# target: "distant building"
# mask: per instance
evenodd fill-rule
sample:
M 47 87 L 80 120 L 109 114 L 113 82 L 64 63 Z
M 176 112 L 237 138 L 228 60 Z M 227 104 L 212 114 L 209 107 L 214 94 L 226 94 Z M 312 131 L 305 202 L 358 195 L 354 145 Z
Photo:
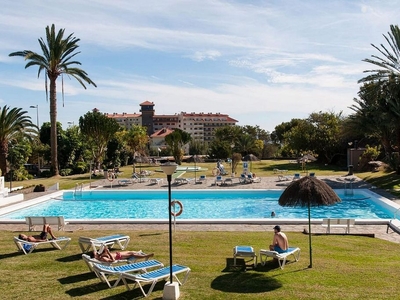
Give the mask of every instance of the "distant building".
M 165 146 L 165 142 L 160 140 L 170 133 L 173 128 L 178 128 L 190 134 L 193 140 L 201 142 L 211 142 L 214 138 L 214 131 L 219 128 L 225 126 L 234 126 L 238 121 L 226 114 L 216 113 L 206 113 L 202 112 L 198 113 L 193 112 L 189 113 L 183 112 L 170 115 L 155 115 L 154 102 L 146 101 L 140 104 L 140 114 L 135 113 L 131 114 L 124 113 L 120 114 L 115 113 L 111 114 L 106 113 L 105 115 L 116 120 L 122 127 L 129 129 L 136 125 L 140 125 L 147 128 L 147 133 L 152 141 L 151 147 L 157 147 L 161 144 Z

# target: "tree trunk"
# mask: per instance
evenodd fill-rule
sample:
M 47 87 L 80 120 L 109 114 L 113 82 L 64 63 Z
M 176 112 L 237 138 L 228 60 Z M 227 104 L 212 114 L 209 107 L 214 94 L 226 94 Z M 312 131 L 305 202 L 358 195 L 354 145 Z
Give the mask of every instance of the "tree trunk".
M 50 118 L 51 128 L 50 132 L 51 154 L 51 171 L 53 176 L 58 176 L 59 174 L 58 160 L 57 137 L 57 102 L 56 85 L 56 81 L 57 77 L 54 78 L 50 78 Z
M 4 143 L 0 143 L 0 168 L 1 172 L 0 176 L 5 176 L 7 172 L 7 164 L 8 150 L 8 146 L 6 142 Z

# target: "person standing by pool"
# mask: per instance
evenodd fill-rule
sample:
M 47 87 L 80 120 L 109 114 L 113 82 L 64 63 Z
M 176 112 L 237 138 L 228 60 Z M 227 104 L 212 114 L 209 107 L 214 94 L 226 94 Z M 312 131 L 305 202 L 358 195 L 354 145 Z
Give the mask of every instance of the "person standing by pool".
M 281 229 L 279 225 L 277 225 L 273 228 L 274 230 L 274 235 L 272 245 L 270 245 L 270 249 L 271 251 L 275 251 L 279 253 L 286 253 L 289 247 L 288 239 L 285 233 L 281 232 Z
M 19 234 L 18 238 L 29 242 L 43 242 L 48 240 L 47 238 L 48 234 L 50 234 L 52 239 L 56 239 L 49 224 L 44 224 L 43 227 L 43 229 L 40 235 L 34 235 L 28 236 L 24 234 Z

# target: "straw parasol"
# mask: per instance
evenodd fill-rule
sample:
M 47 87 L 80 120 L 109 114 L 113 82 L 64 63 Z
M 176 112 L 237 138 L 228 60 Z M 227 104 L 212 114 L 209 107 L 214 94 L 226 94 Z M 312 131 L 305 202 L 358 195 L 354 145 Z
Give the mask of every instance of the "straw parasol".
M 298 180 L 294 181 L 286 188 L 282 194 L 279 199 L 279 205 L 284 206 L 295 206 L 308 207 L 309 236 L 310 263 L 309 268 L 312 268 L 312 255 L 311 232 L 311 206 L 318 206 L 331 205 L 341 201 L 341 200 L 329 185 L 322 181 L 314 177 L 306 176 Z

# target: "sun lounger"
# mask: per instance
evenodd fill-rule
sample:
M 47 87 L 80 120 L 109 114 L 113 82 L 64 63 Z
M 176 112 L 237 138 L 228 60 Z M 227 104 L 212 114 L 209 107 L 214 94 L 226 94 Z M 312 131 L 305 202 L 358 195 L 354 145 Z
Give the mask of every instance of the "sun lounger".
M 241 176 L 239 178 L 239 182 L 242 183 L 247 183 L 247 179 L 246 174 L 241 174 Z
M 149 182 L 151 184 L 155 184 L 160 185 L 158 184 L 163 183 L 163 179 L 161 178 L 151 178 Z
M 387 232 L 388 234 L 389 228 L 390 228 L 395 232 L 399 234 L 400 234 L 400 220 L 398 219 L 391 219 L 388 224 L 387 227 Z
M 94 272 L 94 264 L 99 264 L 111 266 L 124 264 L 136 262 L 137 258 L 126 259 L 122 259 L 109 262 L 101 261 L 94 258 L 86 254 L 82 254 L 82 258 L 86 265 L 88 266 L 89 270 Z M 145 260 L 148 260 L 148 258 L 145 258 Z
M 30 242 L 17 238 L 19 237 L 14 237 L 14 242 L 16 245 L 19 251 L 21 251 L 26 255 L 32 253 L 38 246 L 45 245 L 50 245 L 54 248 L 60 250 L 62 250 L 67 247 L 71 240 L 71 238 L 67 237 L 59 237 L 56 239 L 40 242 Z
M 121 185 L 129 185 L 133 183 L 133 181 L 129 179 L 120 179 L 122 180 L 118 180 L 118 184 Z
M 213 184 L 218 185 L 218 184 L 221 185 L 224 183 L 223 177 L 222 179 L 222 176 L 216 176 L 215 181 L 215 183 Z
M 140 274 L 121 273 L 121 279 L 124 283 L 128 290 L 130 290 L 128 283 L 129 280 L 134 282 L 134 288 L 137 284 L 145 297 L 148 297 L 151 293 L 158 282 L 164 280 L 169 280 L 170 274 L 170 266 L 151 271 L 146 273 Z M 188 267 L 180 265 L 172 265 L 172 275 L 175 280 L 179 285 L 183 285 L 186 282 L 191 269 Z M 144 290 L 142 284 L 147 284 L 145 283 L 150 283 L 151 285 L 147 293 Z M 176 275 L 181 273 L 185 273 L 184 278 L 181 282 Z
M 63 216 L 28 216 L 24 218 L 27 225 L 28 225 L 29 231 L 35 231 L 35 227 L 36 225 L 43 226 L 44 224 L 55 225 L 57 226 L 58 231 L 63 230 L 64 230 L 64 227 L 69 223 L 65 221 L 65 220 Z
M 301 178 L 299 173 L 295 173 L 292 180 L 295 181 L 295 180 L 299 180 Z
M 223 182 L 224 185 L 233 185 L 233 178 L 226 178 Z
M 117 266 L 109 266 L 102 264 L 93 264 L 93 270 L 96 274 L 96 275 L 101 281 L 106 283 L 110 288 L 117 286 L 121 279 L 121 274 L 126 273 L 136 273 L 141 272 L 139 273 L 147 272 L 148 269 L 159 267 L 163 267 L 162 263 L 156 260 L 146 260 L 148 261 L 143 261 L 130 264 L 121 265 Z M 118 276 L 118 278 L 114 284 L 111 284 L 108 277 L 112 275 Z
M 257 256 L 252 246 L 235 246 L 233 249 L 234 266 L 236 266 L 236 260 L 238 257 L 249 258 L 251 259 L 248 261 L 252 261 L 255 268 L 257 265 Z
M 349 234 L 350 232 L 350 228 L 355 226 L 355 219 L 348 219 L 342 218 L 344 219 L 338 218 L 324 218 L 322 223 L 322 227 L 326 227 L 326 233 L 330 233 L 331 232 L 331 228 L 340 228 L 344 229 L 346 234 Z
M 126 249 L 127 246 L 130 240 L 130 236 L 117 234 L 115 235 L 107 236 L 95 238 L 83 237 L 79 237 L 78 243 L 82 253 L 85 253 L 91 251 L 97 251 L 100 247 L 105 245 L 106 246 L 110 248 L 112 248 L 116 245 L 122 250 Z
M 289 181 L 290 179 L 291 178 L 285 175 L 278 175 L 278 180 L 281 181 Z
M 205 182 L 206 184 L 207 180 L 206 175 L 200 175 L 199 180 L 198 178 L 198 182 L 202 183 Z
M 261 265 L 263 266 L 267 263 L 267 258 L 270 257 L 278 260 L 280 268 L 283 269 L 286 263 L 287 259 L 288 256 L 293 255 L 294 258 L 296 262 L 299 260 L 300 252 L 300 248 L 296 247 L 290 247 L 287 252 L 283 253 L 279 253 L 275 251 L 261 249 L 259 253 Z

